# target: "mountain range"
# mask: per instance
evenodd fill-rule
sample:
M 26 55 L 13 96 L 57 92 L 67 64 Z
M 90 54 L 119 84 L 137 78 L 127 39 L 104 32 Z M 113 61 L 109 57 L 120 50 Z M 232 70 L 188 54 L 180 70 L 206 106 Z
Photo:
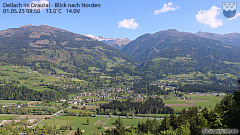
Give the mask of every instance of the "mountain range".
M 162 78 L 171 75 L 184 74 L 188 74 L 194 72 L 199 72 L 206 75 L 210 72 L 216 75 L 217 74 L 230 73 L 239 76 L 240 66 L 239 68 L 240 60 L 240 48 L 235 46 L 231 44 L 227 44 L 219 40 L 214 39 L 207 37 L 199 36 L 199 34 L 194 34 L 186 32 L 180 32 L 173 29 L 169 29 L 169 30 L 157 32 L 153 34 L 145 34 L 132 41 L 124 47 L 121 51 L 133 57 L 141 63 L 135 70 L 143 74 L 143 76 L 151 78 Z M 234 34 L 228 34 L 231 35 L 236 35 Z
M 199 32 L 195 34 L 203 37 L 204 37 L 213 39 L 218 40 L 222 42 L 231 46 L 235 46 L 240 47 L 240 33 L 234 33 L 224 34 L 222 35 L 213 33 L 205 32 Z
M 219 60 L 228 60 L 235 61 L 233 60 L 239 61 L 239 54 L 240 49 L 233 44 L 228 44 L 216 39 L 211 38 L 203 35 L 199 36 L 200 33 L 196 34 L 185 32 L 180 32 L 174 29 L 170 29 L 165 31 L 161 31 L 153 34 L 145 34 L 132 41 L 128 44 L 122 49 L 123 52 L 132 56 L 136 58 L 141 61 L 146 61 L 161 57 L 169 58 L 182 57 L 193 57 L 197 59 L 208 60 L 209 58 Z M 232 60 L 233 55 L 236 57 Z M 236 35 L 234 34 L 227 34 L 230 35 Z M 233 40 L 236 36 L 233 36 Z
M 58 74 L 59 70 L 64 72 L 81 76 L 80 79 L 96 77 L 95 78 L 122 76 L 123 79 L 126 75 L 133 76 L 141 76 L 145 80 L 155 80 L 164 78 L 173 75 L 197 73 L 202 74 L 202 78 L 199 79 L 206 82 L 206 76 L 224 74 L 228 73 L 232 76 L 240 76 L 240 60 L 239 33 L 234 33 L 222 35 L 203 32 L 199 32 L 195 34 L 187 32 L 182 32 L 172 29 L 157 32 L 153 34 L 148 33 L 141 36 L 132 41 L 125 38 L 106 38 L 102 36 L 98 37 L 91 35 L 86 36 L 61 29 L 44 25 L 36 26 L 30 25 L 26 25 L 19 28 L 11 28 L 6 30 L 0 31 L 0 61 L 15 65 L 23 65 L 28 66 L 37 71 L 43 74 Z M 226 82 L 227 80 L 221 80 Z
M 88 71 L 90 67 L 94 67 L 104 72 L 108 69 L 128 62 L 131 58 L 123 53 L 119 50 L 104 43 L 88 37 L 61 29 L 44 25 L 36 26 L 30 25 L 26 25 L 19 28 L 13 28 L 1 31 L 0 32 L 0 60 L 6 63 L 21 65 L 26 65 L 32 67 L 33 69 L 43 73 L 55 73 L 54 67 L 70 73 L 78 73 L 84 71 Z
M 102 42 L 107 44 L 118 49 L 122 49 L 126 44 L 128 44 L 131 40 L 127 38 L 106 38 L 103 36 L 96 36 L 88 34 L 89 35 L 84 35 L 86 36 Z

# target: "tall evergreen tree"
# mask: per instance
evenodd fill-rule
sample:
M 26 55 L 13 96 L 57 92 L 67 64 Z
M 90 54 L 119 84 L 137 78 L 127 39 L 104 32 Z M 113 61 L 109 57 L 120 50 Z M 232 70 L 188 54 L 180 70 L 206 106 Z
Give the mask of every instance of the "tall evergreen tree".
M 81 130 L 78 126 L 77 131 L 75 131 L 75 135 L 82 135 L 82 134 Z
M 240 130 L 240 87 L 239 85 L 239 90 L 235 91 L 233 95 L 233 120 L 230 127 L 237 128 Z M 240 86 L 240 80 L 239 78 L 238 83 Z
M 123 125 L 122 119 L 120 117 L 119 115 L 119 117 L 115 122 L 116 128 L 112 130 L 111 130 L 110 134 L 113 135 L 125 135 L 125 131 L 126 131 L 125 127 Z
M 168 130 L 171 126 L 169 120 L 167 116 L 166 115 L 161 123 L 160 130 Z
M 188 121 L 186 125 L 182 125 L 178 128 L 177 128 L 176 132 L 177 130 L 177 135 L 189 135 L 190 133 L 190 128 L 189 130 L 190 124 Z

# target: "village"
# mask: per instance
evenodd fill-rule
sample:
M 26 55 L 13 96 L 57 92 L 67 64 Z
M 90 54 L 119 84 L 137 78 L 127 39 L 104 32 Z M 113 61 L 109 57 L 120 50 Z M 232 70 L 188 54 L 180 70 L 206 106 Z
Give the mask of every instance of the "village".
M 164 100 L 169 99 L 171 99 L 171 96 L 173 96 L 180 99 L 189 99 L 191 98 L 186 98 L 183 93 L 177 90 L 176 91 L 176 87 L 170 86 L 166 86 L 160 85 L 159 87 L 163 88 L 161 87 L 168 89 L 166 90 L 172 89 L 172 94 L 168 95 L 158 95 L 152 94 L 154 95 L 148 95 L 145 93 L 135 93 L 135 92 L 131 90 L 131 87 L 127 88 L 115 88 L 103 89 L 98 92 L 88 92 L 80 93 L 68 100 L 69 105 L 70 104 L 75 105 L 79 105 L 83 106 L 88 105 L 99 106 L 103 103 L 106 103 L 113 100 L 126 100 L 130 98 L 135 99 L 133 100 L 137 102 L 140 101 L 144 101 L 149 97 L 156 98 L 160 98 Z M 215 96 L 223 96 L 227 94 L 219 92 L 217 93 L 207 93 L 197 92 L 193 92 L 191 93 L 186 93 L 187 95 L 204 96 L 210 96 L 208 95 Z M 59 100 L 62 102 L 68 101 L 66 99 L 62 99 L 64 100 Z M 175 93 L 182 93 L 181 95 L 177 94 Z

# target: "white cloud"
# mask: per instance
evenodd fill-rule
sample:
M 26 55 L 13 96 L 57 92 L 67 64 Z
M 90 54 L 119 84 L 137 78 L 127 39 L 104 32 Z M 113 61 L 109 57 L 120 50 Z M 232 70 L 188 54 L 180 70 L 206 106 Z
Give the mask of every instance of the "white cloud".
M 205 10 L 201 10 L 197 13 L 199 14 L 196 14 L 196 19 L 199 23 L 204 24 L 205 24 L 205 26 L 212 28 L 216 28 L 223 25 L 223 21 L 224 20 L 215 18 L 220 14 L 221 8 L 217 7 L 215 5 L 210 8 L 211 9 Z
M 43 4 L 47 5 L 48 4 L 49 6 L 49 1 L 45 0 L 41 0 L 39 1 L 33 1 L 29 3 L 30 7 L 27 8 L 30 9 L 38 9 L 42 10 L 47 8 L 49 7 L 34 7 L 36 6 L 32 7 L 31 8 L 32 3 L 37 4 L 43 5 Z
M 122 21 L 118 23 L 118 28 L 122 28 L 120 27 L 126 28 L 135 29 L 140 25 L 134 20 L 136 19 L 126 19 L 122 20 Z
M 236 14 L 234 17 L 227 19 L 228 21 L 233 20 L 239 17 L 240 17 L 240 13 L 239 12 L 237 13 Z
M 157 14 L 164 13 L 170 11 L 174 11 L 180 8 L 180 7 L 173 5 L 173 3 L 171 2 L 167 3 L 166 5 L 166 2 L 160 10 L 156 10 L 154 11 L 154 15 L 159 15 Z

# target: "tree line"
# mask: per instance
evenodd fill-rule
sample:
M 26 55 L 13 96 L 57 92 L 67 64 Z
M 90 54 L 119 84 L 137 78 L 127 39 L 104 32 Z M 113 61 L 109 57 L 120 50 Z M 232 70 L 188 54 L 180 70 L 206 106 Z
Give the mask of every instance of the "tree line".
M 173 110 L 171 107 L 165 106 L 165 105 L 162 100 L 163 99 L 157 98 L 149 98 L 145 100 L 147 101 L 141 102 L 136 102 L 131 99 L 129 99 L 126 101 L 121 101 L 115 100 L 108 103 L 102 104 L 100 107 L 101 109 L 98 109 L 97 112 L 99 115 L 101 110 L 102 108 L 105 112 L 108 108 L 108 110 L 116 110 L 119 112 L 133 113 L 138 114 L 168 114 L 173 112 Z
M 36 108 L 32 109 L 26 108 L 8 107 L 1 107 L 0 110 L 0 114 L 13 114 L 28 115 L 32 114 L 35 115 L 51 115 L 57 112 L 60 109 L 55 108 L 57 109 L 53 108 L 55 109 L 49 108 L 40 108 L 34 109 Z
M 217 85 L 213 83 L 214 84 L 186 84 L 183 86 L 179 86 L 178 90 L 182 92 L 204 92 L 202 93 L 207 92 L 220 92 L 233 93 L 236 88 L 232 86 L 230 87 L 222 85 Z
M 229 94 L 222 99 L 215 107 L 212 111 L 206 108 L 199 110 L 198 107 L 194 107 L 187 109 L 182 109 L 180 116 L 176 117 L 175 113 L 171 113 L 170 117 L 165 116 L 162 122 L 160 122 L 155 119 L 150 121 L 149 119 L 145 122 L 139 122 L 137 127 L 132 126 L 131 128 L 126 129 L 123 125 L 123 123 L 120 118 L 115 122 L 116 128 L 111 130 L 107 130 L 107 134 L 116 135 L 123 135 L 127 134 L 138 135 L 152 135 L 150 134 L 158 135 L 162 134 L 163 135 L 199 135 L 203 134 L 204 128 L 209 129 L 236 129 L 231 134 L 239 132 L 240 128 L 240 88 L 232 94 Z M 238 82 L 240 85 L 240 80 Z
M 0 100 L 24 100 L 39 101 L 46 100 L 55 101 L 59 99 L 67 99 L 68 97 L 68 95 L 66 91 L 62 89 L 57 91 L 51 90 L 38 91 L 36 90 L 30 89 L 25 86 L 18 87 L 17 85 L 10 83 L 5 84 L 7 85 L 0 85 Z

